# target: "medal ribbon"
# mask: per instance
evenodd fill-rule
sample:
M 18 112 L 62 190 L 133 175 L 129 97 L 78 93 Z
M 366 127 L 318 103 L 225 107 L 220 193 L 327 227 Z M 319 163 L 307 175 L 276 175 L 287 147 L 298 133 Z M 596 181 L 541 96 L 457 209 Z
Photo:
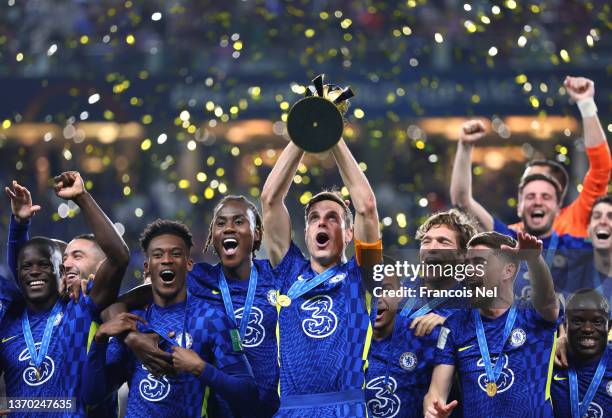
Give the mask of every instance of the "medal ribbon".
M 579 401 L 579 392 L 577 374 L 574 368 L 569 368 L 568 373 L 570 388 L 571 414 L 572 418 L 579 418 L 584 416 L 590 405 L 603 378 L 603 376 L 606 370 L 609 352 L 608 348 L 606 347 L 600 360 L 592 381 L 591 382 L 586 392 L 581 405 Z
M 60 300 L 58 299 L 51 311 L 50 315 L 47 319 L 40 348 L 37 352 L 33 338 L 27 312 L 27 308 L 24 312 L 22 318 L 22 328 L 26 345 L 32 361 L 37 369 L 39 369 L 45 358 L 48 351 L 56 317 L 62 308 Z
M 219 281 L 219 285 L 226 312 L 235 327 L 239 329 L 240 341 L 244 340 L 254 301 L 258 278 L 258 273 L 254 262 L 251 268 L 248 287 L 242 318 L 239 327 L 237 321 L 228 285 L 222 269 L 220 270 Z
M 473 318 L 476 325 L 476 330 L 477 338 L 487 377 L 488 383 L 495 383 L 500 376 L 503 365 L 502 355 L 504 346 L 509 336 L 516 319 L 517 313 L 517 306 L 513 304 L 506 319 L 501 346 L 495 366 L 492 365 L 484 328 L 480 314 L 478 309 L 472 309 Z
M 293 300 L 301 296 L 319 285 L 332 277 L 338 273 L 340 269 L 340 265 L 336 265 L 309 279 L 302 280 L 298 280 L 294 282 L 287 293 L 288 297 Z
M 551 268 L 553 263 L 555 254 L 559 243 L 559 237 L 557 233 L 553 231 L 548 247 L 546 251 L 546 255 L 545 260 L 548 267 Z

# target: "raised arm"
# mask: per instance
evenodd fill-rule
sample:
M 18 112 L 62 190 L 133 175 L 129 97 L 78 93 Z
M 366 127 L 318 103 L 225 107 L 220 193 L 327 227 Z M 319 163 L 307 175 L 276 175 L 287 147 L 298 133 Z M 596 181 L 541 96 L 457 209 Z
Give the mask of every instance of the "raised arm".
M 92 197 L 85 189 L 83 180 L 78 172 L 65 172 L 55 178 L 54 189 L 59 198 L 71 200 L 79 206 L 85 218 L 93 233 L 96 242 L 105 253 L 106 258 L 97 270 L 90 296 L 92 300 L 101 311 L 116 300 L 124 273 L 129 262 L 129 251 L 125 243 L 110 220 L 100 208 Z
M 341 139 L 336 146 L 332 147 L 332 152 L 344 183 L 348 190 L 353 204 L 355 208 L 354 237 L 357 240 L 368 243 L 373 243 L 381 239 L 378 214 L 376 204 L 376 197 L 367 179 L 343 139 Z
M 459 404 L 456 400 L 447 405 L 446 403 L 451 387 L 455 366 L 444 364 L 440 364 L 435 366 L 428 391 L 423 400 L 423 406 L 424 416 L 430 418 L 444 418 L 450 416 L 451 411 Z
M 581 77 L 568 77 L 564 80 L 564 85 L 570 97 L 577 105 L 582 116 L 583 130 L 586 151 L 589 161 L 589 169 L 583 180 L 583 187 L 576 200 L 571 203 L 563 212 L 572 214 L 573 222 L 583 226 L 586 232 L 593 203 L 597 198 L 606 194 L 612 168 L 612 160 L 605 133 L 597 115 L 597 110 L 594 99 L 595 89 L 593 80 Z
M 476 120 L 471 120 L 466 122 L 461 126 L 457 151 L 452 172 L 450 191 L 451 200 L 453 204 L 472 216 L 480 223 L 480 229 L 484 231 L 492 230 L 494 225 L 492 215 L 479 203 L 473 198 L 472 191 L 472 146 L 485 135 L 485 127 L 482 121 Z
M 559 313 L 559 301 L 554 289 L 554 283 L 549 269 L 544 259 L 541 254 L 542 248 L 542 242 L 535 237 L 526 233 L 518 232 L 517 237 L 518 244 L 514 249 L 503 245 L 501 249 L 512 253 L 518 258 L 526 261 L 532 289 L 531 299 L 534 307 L 539 314 L 546 320 L 552 322 L 557 320 Z
M 264 235 L 264 242 L 270 262 L 274 267 L 280 262 L 289 249 L 291 241 L 291 226 L 290 217 L 284 201 L 293 180 L 294 176 L 304 152 L 290 141 L 283 151 L 265 182 L 261 197 L 263 215 Z
M 31 195 L 28 189 L 20 185 L 17 181 L 13 180 L 11 187 L 5 187 L 5 194 L 10 198 L 12 215 L 9 227 L 9 236 L 7 248 L 7 257 L 9 268 L 15 279 L 17 278 L 17 261 L 20 248 L 28 241 L 29 237 L 28 232 L 30 224 L 30 219 L 42 208 L 38 205 L 33 205 Z

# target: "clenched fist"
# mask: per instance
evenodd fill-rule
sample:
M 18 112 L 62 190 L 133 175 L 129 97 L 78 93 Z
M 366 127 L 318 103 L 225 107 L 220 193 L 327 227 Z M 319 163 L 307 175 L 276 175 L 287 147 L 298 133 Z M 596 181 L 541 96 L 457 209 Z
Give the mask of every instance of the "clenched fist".
M 479 120 L 470 120 L 463 123 L 460 129 L 459 136 L 459 141 L 465 144 L 473 144 L 475 143 L 485 136 L 486 132 L 485 126 L 483 122 Z
M 573 101 L 578 102 L 578 101 L 590 98 L 594 98 L 595 89 L 594 88 L 594 83 L 592 80 L 582 77 L 575 77 L 567 76 L 564 81 L 564 85 L 568 94 Z

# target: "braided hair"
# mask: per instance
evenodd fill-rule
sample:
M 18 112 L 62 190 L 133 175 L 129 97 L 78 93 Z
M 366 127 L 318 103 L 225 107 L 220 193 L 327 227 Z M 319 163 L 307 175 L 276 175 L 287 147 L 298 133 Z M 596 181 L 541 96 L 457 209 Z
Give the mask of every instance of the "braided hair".
M 253 257 L 255 257 L 255 253 L 261 246 L 261 242 L 263 238 L 263 225 L 261 216 L 256 206 L 252 202 L 242 195 L 229 195 L 224 197 L 218 202 L 213 211 L 213 217 L 210 223 L 208 236 L 204 248 L 204 253 L 207 253 L 208 249 L 212 244 L 213 236 L 213 230 L 216 218 L 219 211 L 223 206 L 223 205 L 229 201 L 236 201 L 244 203 L 247 207 L 247 210 L 251 210 L 255 218 L 255 231 L 260 231 L 260 238 L 254 242 L 252 253 Z

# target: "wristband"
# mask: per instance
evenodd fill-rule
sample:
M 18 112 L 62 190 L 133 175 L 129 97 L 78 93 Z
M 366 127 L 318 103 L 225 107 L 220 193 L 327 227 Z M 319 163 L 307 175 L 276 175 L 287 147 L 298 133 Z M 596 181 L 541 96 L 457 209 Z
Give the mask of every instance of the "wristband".
M 595 103 L 593 98 L 587 98 L 577 101 L 577 105 L 581 114 L 582 118 L 588 117 L 597 116 L 597 107 Z

